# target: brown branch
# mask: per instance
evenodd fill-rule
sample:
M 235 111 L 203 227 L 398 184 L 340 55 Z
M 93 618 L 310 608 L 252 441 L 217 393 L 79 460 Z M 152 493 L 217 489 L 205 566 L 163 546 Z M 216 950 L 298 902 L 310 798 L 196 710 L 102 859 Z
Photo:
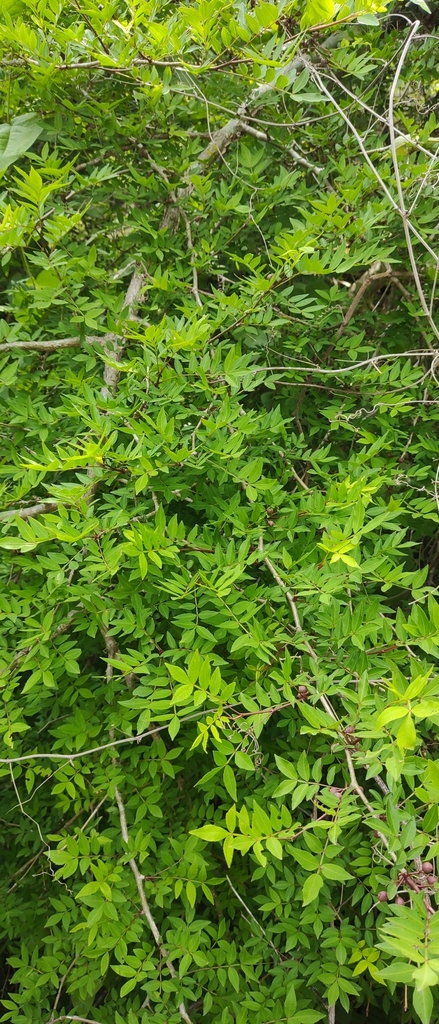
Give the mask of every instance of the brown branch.
M 115 660 L 120 656 L 120 649 L 115 639 L 102 628 L 100 629 L 105 642 L 108 658 Z M 129 672 L 123 676 L 125 684 L 129 690 L 132 690 L 136 678 L 135 673 Z M 113 666 L 107 661 L 106 676 L 106 680 L 108 684 L 113 676 Z
M 353 298 L 338 330 L 336 336 L 337 341 L 341 337 L 346 327 L 352 318 L 364 294 L 374 281 L 391 277 L 393 272 L 391 268 L 387 269 L 383 272 L 380 272 L 382 265 L 381 261 L 376 261 L 349 290 L 355 293 Z
M 39 351 L 48 353 L 67 348 L 80 347 L 81 341 L 79 336 L 62 339 L 53 339 L 29 341 L 24 342 L 12 341 L 0 344 L 0 351 Z M 103 346 L 105 354 L 114 361 L 119 361 L 122 348 L 118 343 L 118 335 L 112 332 L 101 335 L 84 337 L 86 344 L 99 344 Z M 123 308 L 129 308 L 129 317 L 132 318 L 136 306 L 144 279 L 144 275 L 135 270 L 132 277 L 126 293 Z M 108 390 L 101 389 L 104 397 L 108 397 L 120 378 L 120 371 L 106 364 L 104 378 Z

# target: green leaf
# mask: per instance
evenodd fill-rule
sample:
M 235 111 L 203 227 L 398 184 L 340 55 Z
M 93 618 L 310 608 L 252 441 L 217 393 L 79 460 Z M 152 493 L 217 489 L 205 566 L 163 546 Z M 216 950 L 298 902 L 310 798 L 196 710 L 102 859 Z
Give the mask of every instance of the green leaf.
M 235 755 L 235 762 L 238 767 L 244 770 L 254 772 L 255 768 L 254 764 L 250 756 L 244 752 L 240 751 L 236 751 Z
M 237 801 L 237 791 L 236 782 L 233 770 L 230 765 L 225 765 L 223 772 L 223 779 L 224 785 L 226 789 L 232 800 L 236 803 Z
M 381 728 L 390 722 L 395 721 L 408 715 L 409 715 L 409 710 L 408 706 L 392 705 L 384 709 L 378 717 L 377 722 L 377 728 Z
M 403 752 L 408 749 L 413 749 L 416 745 L 417 740 L 415 727 L 411 715 L 408 715 L 404 720 L 397 733 L 397 742 L 399 749 Z
M 41 134 L 43 130 L 43 126 L 36 115 L 32 113 L 27 113 L 14 118 L 10 125 L 4 124 L 0 126 L 0 172 L 11 164 L 15 163 L 22 155 L 28 151 Z
M 303 888 L 303 907 L 314 901 L 318 896 L 323 883 L 323 879 L 321 874 L 313 874 L 308 877 L 305 882 Z
M 194 907 L 196 902 L 196 888 L 194 884 L 191 880 L 188 880 L 186 884 L 186 895 L 189 903 L 191 907 Z
M 324 877 L 332 880 L 345 881 L 351 879 L 353 876 L 340 865 L 326 862 L 321 865 L 321 871 Z
M 266 846 L 267 850 L 275 856 L 278 860 L 282 860 L 283 854 L 282 845 L 280 841 L 276 837 L 272 836 L 267 838 L 266 842 Z
M 433 1004 L 433 996 L 430 988 L 425 988 L 420 991 L 416 989 L 413 994 L 413 1006 L 421 1021 L 421 1024 L 431 1024 L 432 1020 Z
M 284 1004 L 284 1011 L 286 1016 L 289 1017 L 294 1014 L 297 1007 L 297 998 L 295 990 L 294 984 L 290 984 L 287 993 Z
M 290 853 L 299 864 L 302 867 L 309 871 L 316 871 L 319 867 L 319 859 L 307 851 L 300 849 L 294 845 L 290 847 Z
M 190 830 L 190 834 L 196 836 L 202 840 L 211 842 L 219 841 L 228 836 L 227 830 L 219 826 L 213 825 L 205 825 L 198 829 Z
M 280 771 L 284 775 L 289 779 L 293 780 L 297 780 L 298 776 L 298 772 L 293 764 L 278 755 L 275 755 L 276 764 Z
M 166 663 L 166 667 L 173 679 L 182 684 L 191 685 L 188 675 L 180 666 L 170 663 Z
M 412 708 L 413 715 L 417 718 L 425 718 L 434 716 L 439 714 L 439 700 L 424 700 Z

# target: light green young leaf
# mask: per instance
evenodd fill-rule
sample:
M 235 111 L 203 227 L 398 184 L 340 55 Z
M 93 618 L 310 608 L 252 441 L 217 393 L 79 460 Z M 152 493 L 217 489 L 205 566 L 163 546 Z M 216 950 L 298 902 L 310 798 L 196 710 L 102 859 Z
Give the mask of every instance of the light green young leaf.
M 321 874 L 313 874 L 308 877 L 303 886 L 303 906 L 305 906 L 312 902 L 317 898 L 323 883 L 323 879 Z

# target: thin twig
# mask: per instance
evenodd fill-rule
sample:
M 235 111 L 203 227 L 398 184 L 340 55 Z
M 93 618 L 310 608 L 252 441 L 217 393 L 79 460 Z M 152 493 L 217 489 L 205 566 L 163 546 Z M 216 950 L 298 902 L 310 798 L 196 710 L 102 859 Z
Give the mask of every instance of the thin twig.
M 400 173 L 396 143 L 396 137 L 394 119 L 394 104 L 396 91 L 401 72 L 410 47 L 416 36 L 417 31 L 420 25 L 420 21 L 415 21 L 412 27 L 402 51 L 390 90 L 389 99 L 389 122 L 390 144 L 399 204 L 399 210 L 402 220 L 407 249 L 415 282 L 422 308 L 436 337 L 439 338 L 439 331 L 431 315 L 429 307 L 425 297 L 413 248 L 411 233 L 414 229 L 409 220 L 409 216 L 406 208 Z M 436 257 L 436 265 L 438 261 Z
M 41 843 L 42 843 L 47 847 L 50 845 L 44 840 L 40 825 L 37 820 L 32 817 L 24 808 L 13 773 L 13 769 L 12 765 L 9 765 L 11 779 L 13 787 L 17 800 L 18 805 L 22 814 L 25 817 L 35 825 L 37 829 Z
M 58 1007 L 59 1002 L 64 988 L 65 983 L 70 972 L 79 959 L 82 953 L 78 953 L 74 959 L 72 960 L 63 976 L 60 981 L 58 989 L 54 1002 L 50 1019 L 48 1024 L 53 1024 L 54 1020 L 54 1016 Z
M 432 352 L 431 348 L 425 350 L 421 349 L 415 350 L 409 350 L 398 353 L 394 353 L 380 354 L 372 356 L 367 359 L 341 367 L 336 367 L 329 369 L 322 366 L 305 366 L 301 365 L 287 366 L 283 365 L 279 366 L 255 366 L 247 367 L 241 372 L 255 374 L 261 372 L 269 373 L 276 372 L 300 372 L 308 374 L 317 374 L 337 376 L 340 374 L 351 373 L 361 368 L 368 367 L 376 368 L 375 364 L 389 360 L 409 358 L 434 357 L 433 362 L 439 357 L 439 349 Z
M 81 1022 L 81 1024 L 101 1024 L 96 1020 L 75 1015 L 63 1015 L 53 1019 L 51 1018 L 46 1024 L 58 1024 L 58 1022 L 67 1021 L 72 1021 Z
M 230 878 L 227 874 L 226 877 L 227 881 L 232 891 L 241 904 L 244 908 L 246 912 L 260 930 L 273 950 L 282 958 L 282 953 L 267 936 L 266 931 L 256 918 L 250 909 L 232 883 Z
M 167 951 L 163 945 L 159 930 L 153 917 L 144 891 L 143 880 L 143 876 L 140 872 L 135 858 L 130 858 L 129 864 L 135 880 L 138 892 L 143 914 L 148 923 L 159 953 L 161 957 L 165 962 L 172 978 L 176 978 L 177 974 Z M 115 792 L 115 796 L 118 808 L 122 838 L 125 844 L 129 845 L 129 835 L 127 825 L 125 807 L 122 797 L 118 788 L 116 787 Z M 182 1001 L 178 1007 L 181 1019 L 187 1024 L 193 1024 Z
M 304 166 L 308 169 L 318 174 L 322 172 L 323 168 L 312 163 L 298 152 L 294 147 L 284 147 L 271 138 L 269 134 L 260 130 L 245 122 L 241 122 L 241 131 L 276 147 L 277 149 L 281 150 L 284 157 L 288 156 L 295 160 L 295 162 Z
M 0 764 L 10 765 L 18 763 L 22 763 L 35 760 L 45 760 L 66 761 L 72 763 L 76 760 L 118 746 L 136 743 L 140 743 L 143 739 L 151 737 L 160 732 L 168 730 L 169 726 L 169 722 L 161 726 L 154 727 L 134 736 L 116 739 L 101 745 L 74 753 L 67 754 L 63 754 L 52 752 L 41 753 L 37 752 L 8 758 L 0 758 Z M 214 714 L 218 710 L 217 706 L 200 710 L 180 720 L 182 724 L 186 722 L 195 720 L 204 715 Z
M 192 278 L 193 282 L 192 287 L 192 292 L 198 307 L 203 308 L 203 304 L 200 298 L 198 280 L 198 271 L 195 262 L 196 255 L 194 249 L 192 238 L 191 226 L 190 221 L 185 211 L 181 207 L 180 211 L 184 221 L 186 230 L 187 246 L 190 256 L 190 261 L 192 269 Z
M 372 161 L 361 136 L 350 119 L 347 115 L 345 110 L 340 106 L 325 85 L 321 76 L 313 66 L 308 61 L 307 66 L 309 68 L 312 79 L 317 83 L 344 121 L 351 131 L 356 140 L 364 158 L 394 210 L 398 213 L 413 234 L 434 259 L 437 264 L 438 256 L 415 226 L 409 220 L 407 215 L 400 207 L 393 197 L 389 189 Z M 439 331 L 435 330 L 436 337 L 439 337 Z
M 0 671 L 0 677 L 6 674 L 11 674 L 16 668 L 20 662 L 33 648 L 34 644 L 31 644 L 19 651 L 11 663 Z M 68 613 L 66 622 L 59 625 L 50 636 L 50 641 L 68 631 L 72 623 L 72 619 L 78 614 L 78 609 L 73 609 Z

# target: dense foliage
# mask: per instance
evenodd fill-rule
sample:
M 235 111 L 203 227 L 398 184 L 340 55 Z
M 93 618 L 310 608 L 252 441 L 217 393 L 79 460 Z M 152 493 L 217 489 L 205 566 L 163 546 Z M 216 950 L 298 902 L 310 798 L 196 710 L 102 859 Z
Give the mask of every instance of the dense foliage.
M 72 1020 L 103 1024 L 290 1024 L 435 1021 L 439 1013 L 439 913 L 436 909 L 439 803 L 439 613 L 437 344 L 437 95 L 435 16 L 424 2 L 297 0 L 186 0 L 2 0 L 0 19 L 0 214 L 1 278 L 0 749 L 2 1020 L 25 1024 Z

